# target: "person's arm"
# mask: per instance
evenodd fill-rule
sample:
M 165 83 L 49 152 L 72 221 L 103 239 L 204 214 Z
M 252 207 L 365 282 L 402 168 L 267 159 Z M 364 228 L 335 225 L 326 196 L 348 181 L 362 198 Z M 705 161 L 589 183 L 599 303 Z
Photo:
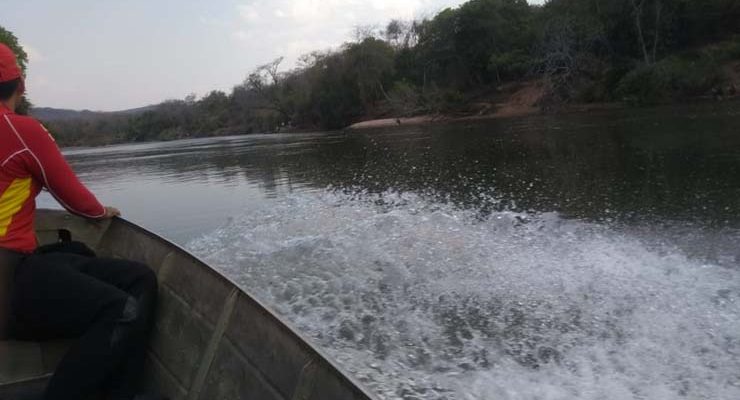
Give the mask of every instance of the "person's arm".
M 97 219 L 115 216 L 119 214 L 117 210 L 104 207 L 97 199 L 80 181 L 64 158 L 55 142 L 42 125 L 36 123 L 37 127 L 33 127 L 33 132 L 23 136 L 28 153 L 25 157 L 28 161 L 27 165 L 29 170 L 32 174 L 64 208 L 73 213 L 84 217 Z

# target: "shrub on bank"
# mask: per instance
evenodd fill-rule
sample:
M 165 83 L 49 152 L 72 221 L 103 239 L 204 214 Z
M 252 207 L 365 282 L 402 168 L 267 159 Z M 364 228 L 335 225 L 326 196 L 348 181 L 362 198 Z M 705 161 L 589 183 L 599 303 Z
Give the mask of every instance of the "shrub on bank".
M 740 38 L 735 38 L 700 49 L 688 51 L 680 54 L 668 57 L 655 64 L 639 66 L 626 74 L 618 83 L 616 89 L 616 94 L 619 99 L 638 104 L 652 104 L 666 102 L 683 98 L 709 95 L 718 90 L 728 80 L 723 71 L 725 64 L 733 60 L 740 60 Z

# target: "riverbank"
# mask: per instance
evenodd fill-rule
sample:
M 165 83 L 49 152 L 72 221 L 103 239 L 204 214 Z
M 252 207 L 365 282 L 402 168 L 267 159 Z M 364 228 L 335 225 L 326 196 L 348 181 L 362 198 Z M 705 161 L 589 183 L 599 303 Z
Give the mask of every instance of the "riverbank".
M 538 106 L 542 101 L 546 92 L 543 84 L 538 81 L 531 81 L 522 83 L 505 85 L 498 88 L 494 94 L 472 101 L 456 114 L 430 114 L 406 117 L 374 118 L 352 124 L 346 129 L 366 129 L 383 128 L 395 126 L 426 125 L 435 123 L 461 121 L 475 119 L 482 119 L 520 117 L 538 114 L 542 108 Z
M 617 103 L 603 103 L 599 104 L 590 104 L 572 105 L 562 108 L 555 112 L 547 112 L 535 107 L 526 107 L 510 108 L 491 113 L 479 115 L 467 115 L 463 116 L 455 115 L 425 115 L 410 117 L 387 118 L 367 120 L 353 124 L 345 128 L 348 130 L 357 130 L 387 128 L 398 126 L 421 126 L 442 123 L 450 123 L 470 121 L 478 121 L 511 118 L 519 118 L 537 115 L 548 114 L 570 114 L 574 113 L 626 108 L 626 105 Z
M 407 117 L 373 118 L 352 124 L 346 128 L 350 130 L 386 128 L 396 126 L 412 126 L 465 121 L 524 117 L 549 113 L 562 114 L 597 110 L 621 108 L 625 106 L 617 103 L 571 104 L 547 109 L 542 105 L 546 103 L 547 88 L 540 80 L 506 85 L 498 88 L 496 93 L 486 98 L 473 101 L 456 114 L 430 114 Z
M 466 106 L 463 111 L 453 114 L 429 114 L 406 117 L 399 116 L 395 117 L 370 118 L 350 125 L 344 129 L 351 130 L 376 129 L 400 126 L 420 126 L 436 124 L 511 118 L 519 118 L 540 115 L 562 115 L 631 108 L 641 109 L 653 107 L 660 105 L 638 106 L 622 102 L 573 103 L 552 105 L 546 100 L 547 90 L 544 84 L 538 81 L 531 81 L 517 84 L 512 84 L 499 88 L 499 93 L 486 101 L 475 101 Z M 736 91 L 731 95 L 701 96 L 673 103 L 674 104 L 724 102 L 729 101 L 736 102 L 740 100 L 740 96 Z M 740 82 L 740 76 L 734 76 L 733 85 Z M 672 105 L 668 103 L 663 105 Z

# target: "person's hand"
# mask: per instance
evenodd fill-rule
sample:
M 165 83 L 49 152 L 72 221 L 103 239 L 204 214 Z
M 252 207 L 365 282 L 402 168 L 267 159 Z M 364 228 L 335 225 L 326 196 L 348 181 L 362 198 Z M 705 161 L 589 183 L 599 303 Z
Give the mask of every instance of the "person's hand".
M 110 218 L 117 217 L 121 216 L 121 213 L 117 208 L 113 207 L 105 207 L 105 213 L 104 218 Z

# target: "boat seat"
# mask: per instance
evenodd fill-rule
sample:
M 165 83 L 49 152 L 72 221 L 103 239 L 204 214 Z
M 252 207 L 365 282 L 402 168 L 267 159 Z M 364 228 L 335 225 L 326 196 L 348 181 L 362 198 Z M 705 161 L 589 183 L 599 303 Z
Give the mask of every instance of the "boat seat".
M 33 394 L 40 393 L 51 375 L 72 343 L 67 340 L 62 341 L 34 342 L 12 341 L 0 341 L 0 399 L 6 400 L 12 400 Z

